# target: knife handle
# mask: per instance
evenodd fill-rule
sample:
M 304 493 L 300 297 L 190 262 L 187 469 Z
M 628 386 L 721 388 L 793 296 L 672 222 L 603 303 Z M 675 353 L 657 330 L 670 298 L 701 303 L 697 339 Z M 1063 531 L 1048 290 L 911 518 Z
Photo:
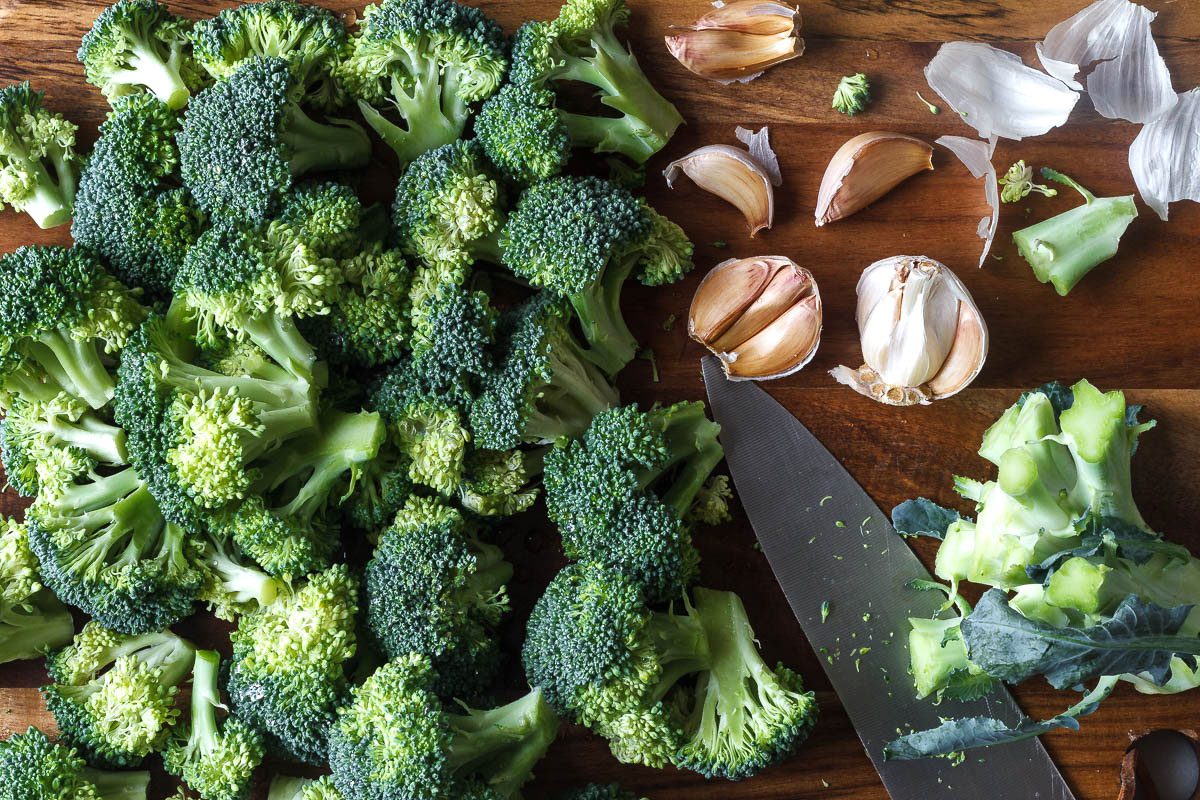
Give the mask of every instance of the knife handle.
M 1200 787 L 1200 734 L 1191 729 L 1183 730 L 1160 729 L 1131 735 L 1131 743 L 1122 761 L 1118 800 L 1192 800 Z

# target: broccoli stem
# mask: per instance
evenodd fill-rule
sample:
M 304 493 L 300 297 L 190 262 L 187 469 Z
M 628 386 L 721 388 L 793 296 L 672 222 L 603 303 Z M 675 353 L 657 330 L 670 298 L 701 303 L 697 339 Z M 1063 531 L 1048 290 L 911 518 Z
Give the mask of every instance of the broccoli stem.
M 618 153 L 640 164 L 645 162 L 665 144 L 665 140 L 645 139 L 643 125 L 630 116 L 606 117 L 575 113 L 559 110 L 559 116 L 568 133 L 573 147 L 590 149 L 602 153 Z
M 534 394 L 538 399 L 524 426 L 525 440 L 552 442 L 561 437 L 575 438 L 583 433 L 597 414 L 620 403 L 618 393 L 569 335 L 555 337 L 549 348 L 548 357 L 551 377 L 548 382 L 535 389 Z
M 277 599 L 280 589 L 280 581 L 268 574 L 237 561 L 229 552 L 226 545 L 210 538 L 206 545 L 205 560 L 208 568 L 218 581 L 219 590 L 232 602 L 238 604 L 257 603 L 259 607 L 265 607 L 272 604 Z
M 467 109 L 443 83 L 453 81 L 452 74 L 442 75 L 440 66 L 435 59 L 423 59 L 420 65 L 409 65 L 414 80 L 413 89 L 410 94 L 394 75 L 391 81 L 391 100 L 407 127 L 401 128 L 364 100 L 359 100 L 359 107 L 366 121 L 396 154 L 402 167 L 411 162 L 423 153 L 454 141 L 461 136 L 467 117 Z
M 146 800 L 151 774 L 147 771 L 113 771 L 85 768 L 81 770 L 80 777 L 94 785 L 98 793 L 96 800 Z
M 640 470 L 639 487 L 644 490 L 670 473 L 671 486 L 664 491 L 656 491 L 663 502 L 673 507 L 681 517 L 685 516 L 713 470 L 725 455 L 717 439 L 720 427 L 707 418 L 703 404 L 691 402 L 681 407 L 677 406 L 650 413 L 665 415 L 665 426 L 663 434 L 668 446 L 668 455 L 654 468 Z
M 0 611 L 0 664 L 18 660 L 32 659 L 43 655 L 49 650 L 62 648 L 71 642 L 74 632 L 74 621 L 70 611 L 46 590 L 40 590 L 34 596 Z
M 499 797 L 511 797 L 531 775 L 535 765 L 545 753 L 557 732 L 560 721 L 544 699 L 539 688 L 519 699 L 502 707 L 488 710 L 469 710 L 464 714 L 450 714 L 447 718 L 452 737 L 445 757 L 452 772 L 470 774 L 479 778 Z
M 292 318 L 285 318 L 273 313 L 263 313 L 246 319 L 241 327 L 251 341 L 296 378 L 309 382 L 321 383 L 315 371 L 316 357 L 314 349 L 303 337 Z
M 617 258 L 605 268 L 603 275 L 585 291 L 569 297 L 589 346 L 585 353 L 588 359 L 610 377 L 614 376 L 637 355 L 638 343 L 624 319 L 620 305 L 621 292 L 637 260 L 637 254 L 629 254 Z
M 366 166 L 371 156 L 371 146 L 369 138 L 359 126 L 348 121 L 335 124 L 324 124 L 316 122 L 294 103 L 287 108 L 282 125 L 281 139 L 289 151 L 289 167 L 293 177 L 300 177 L 311 172 L 341 169 L 356 169 Z
M 80 448 L 91 457 L 102 463 L 114 465 L 124 465 L 128 463 L 125 445 L 125 432 L 123 428 L 109 425 L 89 414 L 76 423 L 68 422 L 58 416 L 37 425 L 41 430 L 68 445 Z
M 187 747 L 189 758 L 206 758 L 216 749 L 219 732 L 215 709 L 224 707 L 221 701 L 218 680 L 220 657 L 217 652 L 209 650 L 201 650 L 196 652 L 194 661 L 191 694 L 191 730 Z
M 189 102 L 190 92 L 176 64 L 163 59 L 154 49 L 135 43 L 132 47 L 131 69 L 117 72 L 114 77 L 121 83 L 144 86 L 158 99 L 172 109 L 181 109 Z
M 47 332 L 28 348 L 29 355 L 56 381 L 69 392 L 82 399 L 95 409 L 105 407 L 115 394 L 115 385 L 112 377 L 100 356 L 94 339 L 77 339 L 61 329 Z
M 21 209 L 32 218 L 39 228 L 46 229 L 57 227 L 70 221 L 72 214 L 72 200 L 74 191 L 74 179 L 72 170 L 64 163 L 56 162 L 56 171 L 61 182 L 70 181 L 70 194 L 63 190 L 67 188 L 63 183 L 56 184 L 40 161 L 24 159 L 27 170 L 34 176 L 34 188 L 31 196 L 22 201 Z
M 686 613 L 676 614 L 673 609 L 667 612 L 651 612 L 640 640 L 653 648 L 656 662 L 661 666 L 661 672 L 655 688 L 649 698 L 655 703 L 666 696 L 683 677 L 702 671 L 708 667 L 711 656 L 706 632 L 685 595 L 683 599 Z

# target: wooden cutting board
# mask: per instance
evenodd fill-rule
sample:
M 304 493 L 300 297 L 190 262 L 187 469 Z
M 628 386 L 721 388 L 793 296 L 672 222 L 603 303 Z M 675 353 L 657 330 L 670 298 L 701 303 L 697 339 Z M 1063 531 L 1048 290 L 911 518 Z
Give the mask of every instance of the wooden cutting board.
M 826 162 L 843 141 L 860 132 L 884 128 L 922 137 L 973 133 L 950 109 L 933 117 L 914 92 L 932 98 L 921 72 L 942 41 L 986 40 L 1013 50 L 1035 64 L 1033 42 L 1084 5 L 1084 0 L 801 0 L 807 53 L 748 85 L 723 86 L 700 80 L 668 57 L 661 40 L 670 25 L 686 23 L 709 9 L 706 0 L 635 0 L 630 36 L 645 69 L 689 121 L 648 170 L 648 195 L 657 208 L 683 225 L 697 244 L 697 273 L 677 286 L 654 290 L 632 285 L 625 294 L 626 315 L 656 356 L 661 380 L 654 382 L 647 362 L 634 362 L 622 378 L 626 401 L 703 399 L 698 347 L 686 335 L 686 310 L 698 278 L 726 257 L 784 253 L 814 271 L 825 303 L 825 337 L 818 356 L 802 373 L 767 386 L 832 450 L 884 509 L 917 493 L 952 504 L 951 474 L 990 475 L 975 453 L 982 430 L 1023 391 L 1048 380 L 1089 378 L 1103 389 L 1122 388 L 1160 421 L 1136 455 L 1135 488 L 1146 518 L 1169 537 L 1200 551 L 1200 462 L 1200 283 L 1197 279 L 1200 206 L 1180 203 L 1164 225 L 1144 205 L 1117 258 L 1099 268 L 1066 300 L 1036 281 L 1009 241 L 1011 231 L 1078 204 L 1070 191 L 1004 208 L 994 254 L 980 270 L 976 222 L 988 212 L 981 185 L 945 151 L 935 153 L 936 172 L 922 174 L 859 215 L 819 230 L 811 224 L 816 193 Z M 535 799 L 584 780 L 619 780 L 654 800 L 798 800 L 802 798 L 877 800 L 887 797 L 739 513 L 731 524 L 698 532 L 705 584 L 741 592 L 769 660 L 781 659 L 802 673 L 819 695 L 822 718 L 811 739 L 791 761 L 743 783 L 708 782 L 689 773 L 618 765 L 601 742 L 582 729 L 565 727 L 526 794 Z M 867 263 L 895 254 L 926 254 L 951 266 L 971 289 L 990 327 L 992 342 L 989 363 L 972 388 L 933 407 L 892 410 L 833 384 L 826 372 L 838 364 L 861 364 L 854 318 L 856 280 Z M 30 79 L 52 106 L 80 124 L 82 144 L 90 144 L 107 108 L 99 92 L 85 83 L 74 50 L 102 4 L 88 0 L 0 0 L 0 82 Z M 776 227 L 751 240 L 738 213 L 684 181 L 671 193 L 659 175 L 665 163 L 704 143 L 734 143 L 734 127 L 769 125 L 786 181 L 777 198 Z M 1123 686 L 1077 733 L 1052 733 L 1044 741 L 1080 799 L 1115 798 L 1119 763 L 1133 733 L 1160 727 L 1195 727 L 1200 693 L 1162 699 L 1146 698 Z M 1065 128 L 1026 142 L 1001 142 L 994 161 L 1001 172 L 1016 158 L 1066 171 L 1100 196 L 1134 192 L 1125 156 L 1137 126 L 1101 119 L 1085 97 Z M 555 537 L 535 515 L 512 521 L 507 551 L 517 567 L 512 591 L 517 612 L 504 633 L 511 653 L 520 645 L 524 614 L 561 561 Z M 1200 84 L 1200 17 L 1195 0 L 1146 0 L 1160 15 L 1154 29 L 1179 91 Z M 47 680 L 39 662 L 0 665 L 0 736 L 35 725 L 52 726 L 35 689 Z M 847 119 L 828 107 L 839 77 L 861 71 L 869 75 L 877 98 L 865 114 Z M 0 213 L 0 251 L 30 242 L 67 243 L 66 228 L 40 233 L 24 216 Z M 552 17 L 554 0 L 486 0 L 481 4 L 511 31 L 524 19 Z M 1067 707 L 1071 697 L 1034 682 L 1015 691 L 1027 713 L 1042 719 Z M 177 628 L 203 644 L 227 650 L 227 627 L 199 617 Z M 210 15 L 228 4 L 190 1 L 173 6 L 188 16 Z M 379 200 L 389 196 L 394 169 L 389 165 L 373 188 Z M 5 494 L 0 509 L 17 514 L 23 501 Z M 166 797 L 172 783 L 158 775 L 153 797 Z M 510 664 L 509 684 L 521 685 L 520 669 Z

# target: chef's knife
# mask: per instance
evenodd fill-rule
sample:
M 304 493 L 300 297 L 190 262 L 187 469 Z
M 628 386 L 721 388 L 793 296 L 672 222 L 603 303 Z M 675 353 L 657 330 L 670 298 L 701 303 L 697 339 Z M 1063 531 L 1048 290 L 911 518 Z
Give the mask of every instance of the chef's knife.
M 1037 739 L 970 752 L 960 765 L 941 759 L 885 762 L 882 748 L 901 731 L 936 727 L 942 717 L 984 715 L 1015 723 L 1021 716 L 1020 708 L 1003 688 L 982 700 L 968 702 L 916 700 L 908 671 L 907 618 L 934 616 L 944 601 L 944 595 L 907 588 L 911 580 L 930 578 L 927 571 L 870 498 L 838 461 L 796 418 L 753 382 L 728 382 L 717 359 L 706 356 L 703 367 L 706 386 L 737 493 L 790 606 L 821 662 L 868 754 L 893 800 L 929 800 L 933 798 L 988 798 L 992 800 L 1073 800 L 1073 794 Z

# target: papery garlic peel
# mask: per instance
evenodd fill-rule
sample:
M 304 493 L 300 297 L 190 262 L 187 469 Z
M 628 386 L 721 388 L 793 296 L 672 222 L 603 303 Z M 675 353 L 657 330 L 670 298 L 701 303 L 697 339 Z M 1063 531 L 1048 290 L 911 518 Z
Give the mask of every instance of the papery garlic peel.
M 804 41 L 796 35 L 802 20 L 796 8 L 782 3 L 759 0 L 738 0 L 712 10 L 690 25 L 679 27 L 681 32 L 665 37 L 667 49 L 688 70 L 702 77 L 722 82 L 745 81 L 753 79 L 770 67 L 800 56 L 804 51 Z
M 842 145 L 829 162 L 820 186 L 815 214 L 815 222 L 818 227 L 850 216 L 888 193 L 903 181 L 924 170 L 932 170 L 932 146 L 922 140 L 902 134 L 879 131 L 872 131 L 855 136 Z
M 701 188 L 723 199 L 740 210 L 746 219 L 752 238 L 759 231 L 772 226 L 774 210 L 774 195 L 771 177 L 766 169 L 746 151 L 729 145 L 709 145 L 700 148 L 668 165 L 663 174 L 671 188 L 681 172 L 689 177 Z

